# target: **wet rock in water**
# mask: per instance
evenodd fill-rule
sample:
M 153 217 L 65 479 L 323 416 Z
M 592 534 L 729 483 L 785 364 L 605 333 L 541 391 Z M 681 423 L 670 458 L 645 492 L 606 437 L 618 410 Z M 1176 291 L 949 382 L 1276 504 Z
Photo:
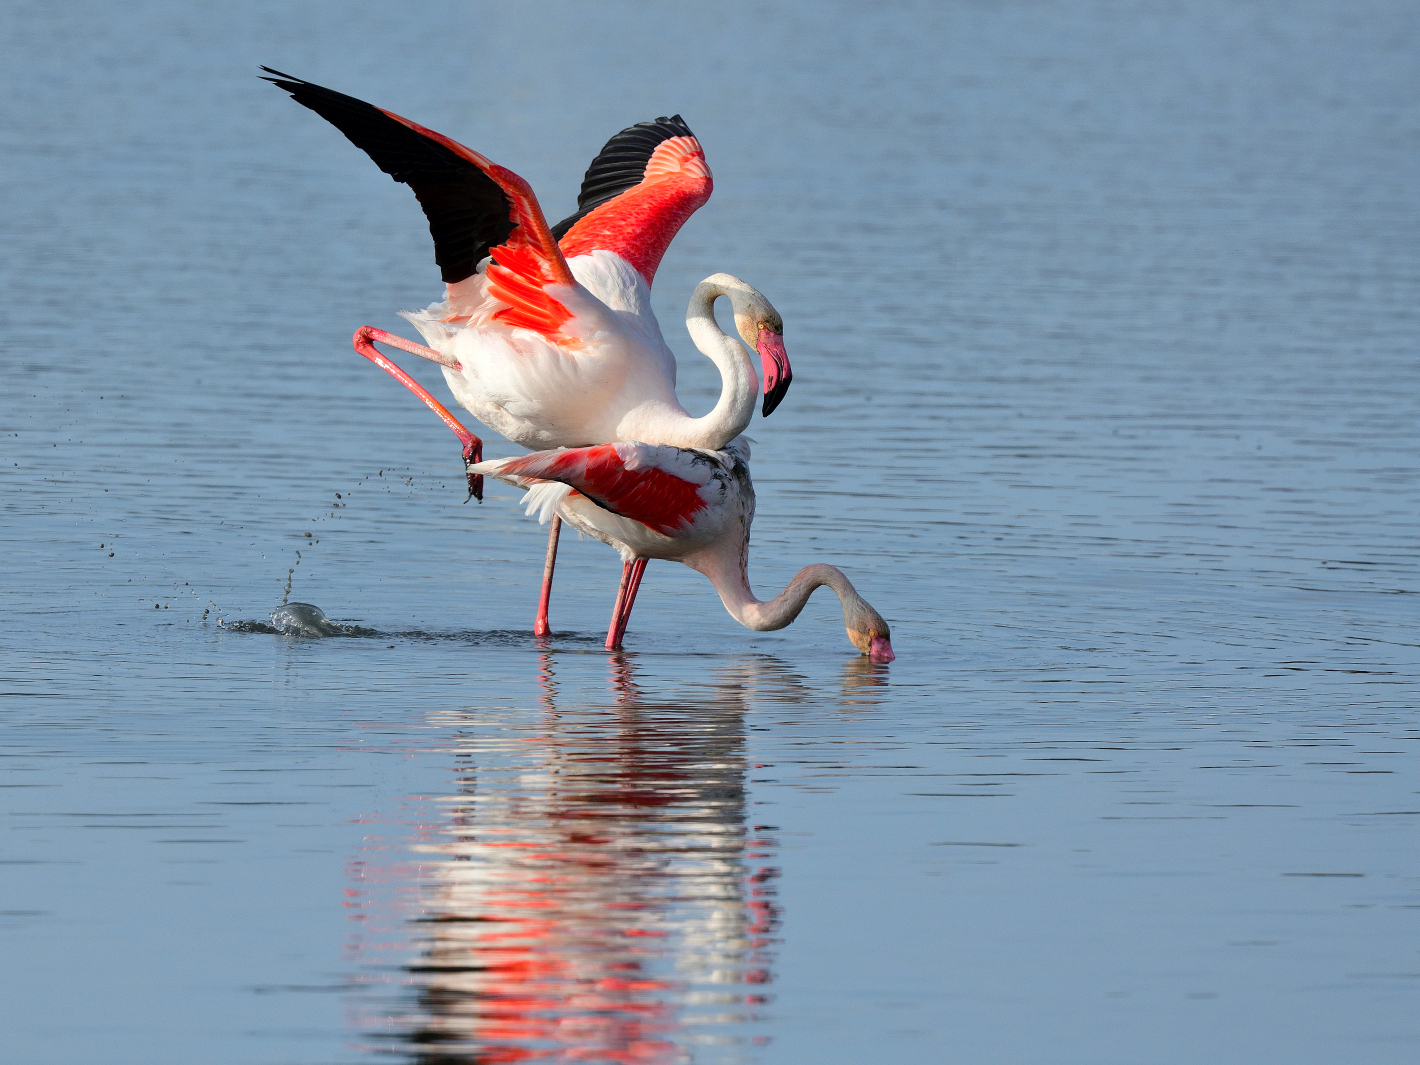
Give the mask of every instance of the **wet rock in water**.
M 270 614 L 271 623 L 277 632 L 284 635 L 319 637 L 346 635 L 350 628 L 329 620 L 319 607 L 304 603 L 289 603 L 278 608 Z

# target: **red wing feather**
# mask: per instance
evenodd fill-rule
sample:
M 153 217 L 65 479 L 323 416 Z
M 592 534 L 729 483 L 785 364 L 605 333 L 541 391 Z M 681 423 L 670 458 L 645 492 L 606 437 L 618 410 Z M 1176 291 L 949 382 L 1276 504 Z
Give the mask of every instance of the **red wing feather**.
M 713 189 L 713 180 L 699 142 L 678 115 L 632 126 L 613 137 L 588 169 L 578 201 L 579 211 L 553 228 L 553 234 L 560 237 L 564 255 L 570 257 L 598 250 L 611 251 L 633 265 L 650 284 L 670 241 L 693 212 L 707 201 Z
M 544 290 L 548 284 L 577 285 L 562 253 L 552 235 L 536 197 L 528 183 L 514 172 L 491 161 L 472 149 L 389 111 L 381 110 L 385 115 L 440 144 L 477 167 L 502 188 L 510 203 L 509 218 L 515 225 L 503 243 L 491 249 L 493 261 L 486 270 L 491 295 L 509 305 L 492 316 L 512 326 L 529 328 L 552 338 L 573 314 Z
M 631 470 L 619 448 L 646 448 L 646 445 L 606 444 L 585 448 L 540 452 L 504 461 L 498 471 L 500 476 L 509 474 L 533 480 L 557 481 L 569 485 L 608 511 L 639 522 L 664 535 L 675 535 L 693 522 L 696 515 L 708 505 L 700 493 L 701 485 L 654 465 L 641 465 Z
M 428 219 L 442 278 L 452 289 L 474 275 L 478 262 L 491 253 L 494 261 L 487 270 L 490 293 L 507 305 L 493 315 L 508 324 L 533 329 L 553 339 L 572 313 L 544 290 L 550 284 L 576 285 L 530 186 L 521 177 L 454 140 L 386 110 L 357 99 L 264 67 L 273 76 L 268 79 L 331 123 L 395 180 L 412 187 Z

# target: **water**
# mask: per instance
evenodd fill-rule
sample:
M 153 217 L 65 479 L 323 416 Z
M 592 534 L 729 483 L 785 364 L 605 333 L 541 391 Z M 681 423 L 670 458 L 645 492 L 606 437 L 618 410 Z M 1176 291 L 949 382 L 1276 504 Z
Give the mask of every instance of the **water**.
M 3 396 L 0 923 L 4 1060 L 27 1063 L 480 1061 L 709 1062 L 1411 1062 L 1420 1041 L 1417 461 L 1417 15 L 1408 4 L 723 6 L 705 13 L 630 5 L 229 6 L 7 4 L 4 51 Z M 759 635 L 736 627 L 698 575 L 663 562 L 649 568 L 621 658 L 599 650 L 620 572 L 611 551 L 565 536 L 546 647 L 530 637 L 545 538 L 501 485 L 466 506 L 457 444 L 421 405 L 349 349 L 355 327 L 404 328 L 394 312 L 438 295 L 418 205 L 323 123 L 256 79 L 260 62 L 357 94 L 462 139 L 526 176 L 560 218 L 601 141 L 630 121 L 680 111 L 705 143 L 718 189 L 670 248 L 655 295 L 692 410 L 709 409 L 718 385 L 679 324 L 694 282 L 725 269 L 761 288 L 784 315 L 796 382 L 781 409 L 753 429 L 758 500 L 750 576 L 765 597 L 811 560 L 839 564 L 892 623 L 897 662 L 877 669 L 852 653 L 826 592 L 786 631 Z M 257 631 L 289 599 L 364 634 L 315 640 Z M 437 367 L 405 363 L 442 396 Z M 486 433 L 490 458 L 517 450 Z

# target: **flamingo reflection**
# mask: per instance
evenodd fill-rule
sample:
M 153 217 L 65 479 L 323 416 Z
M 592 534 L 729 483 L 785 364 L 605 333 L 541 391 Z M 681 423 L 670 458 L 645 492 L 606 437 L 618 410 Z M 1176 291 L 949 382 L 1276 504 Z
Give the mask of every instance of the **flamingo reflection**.
M 513 741 L 465 729 L 455 744 L 461 755 L 456 794 L 441 800 L 443 823 L 423 829 L 421 850 L 434 861 L 422 869 L 419 957 L 405 969 L 415 991 L 411 1010 L 395 1027 L 398 1049 L 420 1063 L 599 1062 L 653 1065 L 708 1060 L 752 1038 L 768 982 L 777 926 L 775 842 L 770 827 L 746 825 L 745 676 L 719 676 L 710 696 L 690 703 L 656 703 L 643 696 L 632 662 L 619 655 L 609 660 L 612 706 L 559 711 L 556 653 L 544 650 L 541 661 L 542 731 Z

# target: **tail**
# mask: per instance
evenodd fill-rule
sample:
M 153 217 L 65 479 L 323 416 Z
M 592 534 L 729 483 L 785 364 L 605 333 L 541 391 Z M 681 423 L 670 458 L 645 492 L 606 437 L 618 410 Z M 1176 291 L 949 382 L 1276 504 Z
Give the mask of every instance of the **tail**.
M 555 451 L 477 463 L 468 467 L 470 474 L 488 476 L 527 491 L 521 502 L 529 516 L 536 516 L 540 524 L 545 524 L 557 513 L 557 509 L 564 499 L 575 490 L 572 485 L 558 481 L 544 479 L 536 475 L 542 470 L 529 467 L 529 460 L 546 454 L 555 455 L 560 452 Z
M 560 503 L 575 490 L 569 485 L 558 482 L 543 482 L 530 485 L 521 502 L 528 517 L 535 514 L 540 524 L 545 524 L 555 515 Z

